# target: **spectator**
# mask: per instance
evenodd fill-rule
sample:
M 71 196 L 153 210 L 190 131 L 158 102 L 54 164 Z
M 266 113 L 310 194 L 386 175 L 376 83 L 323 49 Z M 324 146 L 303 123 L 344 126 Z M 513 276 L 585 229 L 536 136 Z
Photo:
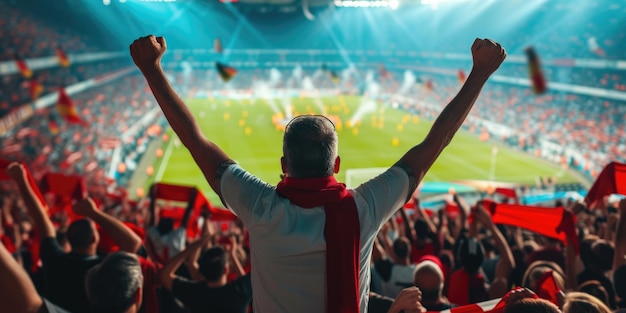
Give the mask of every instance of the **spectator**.
M 392 247 L 388 247 L 387 239 L 388 235 L 382 233 L 382 237 L 386 237 L 381 240 L 384 244 L 388 253 L 381 250 L 375 242 L 376 253 L 373 253 L 374 257 L 374 268 L 378 273 L 382 280 L 382 295 L 389 297 L 394 298 L 405 288 L 412 286 L 411 278 L 416 266 L 410 262 L 411 253 L 410 243 L 406 237 L 401 237 L 395 240 Z
M 189 111 L 170 85 L 161 69 L 160 60 L 166 48 L 164 37 L 149 36 L 136 40 L 130 48 L 134 62 L 143 73 L 166 117 L 184 145 L 188 148 L 213 189 L 228 207 L 236 213 L 250 231 L 253 269 L 262 267 L 263 271 L 254 271 L 254 312 L 304 312 L 367 311 L 368 287 L 368 276 L 360 277 L 360 273 L 369 274 L 369 259 L 374 237 L 383 223 L 407 200 L 441 151 L 449 142 L 464 120 L 489 76 L 499 67 L 506 55 L 504 49 L 493 41 L 476 39 L 472 48 L 474 67 L 458 96 L 453 99 L 435 122 L 431 131 L 423 142 L 412 149 L 385 173 L 353 191 L 347 191 L 343 185 L 337 184 L 332 175 L 339 170 L 340 160 L 337 154 L 337 135 L 331 122 L 325 118 L 307 116 L 294 119 L 286 128 L 284 139 L 284 157 L 280 160 L 286 177 L 276 190 L 238 167 L 220 148 L 205 138 Z M 247 198 L 239 197 L 243 192 Z
M 156 190 L 157 186 L 153 185 L 150 192 L 150 216 L 149 227 L 147 231 L 147 244 L 149 247 L 148 251 L 152 254 L 154 259 L 161 263 L 165 263 L 184 250 L 187 236 L 187 226 L 194 207 L 194 201 L 189 201 L 183 216 L 179 227 L 174 230 L 174 219 L 165 217 L 157 218 L 156 207 Z M 198 192 L 195 188 L 192 192 Z M 158 219 L 158 225 L 154 224 Z M 195 195 L 191 198 L 195 199 Z
M 596 298 L 592 296 L 585 293 L 577 292 L 571 292 L 566 295 L 565 300 L 563 307 L 563 313 L 611 313 L 611 311 L 606 305 Z
M 142 271 L 139 259 L 135 255 L 125 252 L 115 252 L 104 258 L 101 263 L 91 268 L 87 273 L 85 280 L 86 292 L 88 296 L 90 312 L 95 313 L 133 313 L 138 312 L 142 304 L 142 290 L 143 278 Z
M 408 287 L 410 288 L 403 289 L 398 295 L 389 309 L 388 313 L 392 313 L 407 312 L 405 313 L 414 312 L 425 312 L 425 310 L 421 304 L 421 293 L 419 289 L 415 287 Z
M 0 243 L 0 285 L 4 286 L 3 290 L 0 294 L 0 301 L 3 311 L 10 312 L 35 313 L 47 312 L 52 313 L 70 313 L 55 305 L 46 299 L 39 296 L 30 278 L 21 266 L 15 260 L 3 243 Z
M 166 263 L 160 273 L 161 283 L 173 293 L 176 298 L 182 301 L 191 312 L 206 312 L 243 313 L 248 312 L 248 308 L 252 299 L 252 289 L 250 275 L 244 272 L 233 247 L 230 248 L 230 253 L 218 246 L 202 252 L 198 261 L 199 266 L 198 270 L 205 280 L 199 281 L 191 281 L 175 275 L 174 271 L 197 250 L 206 245 L 210 237 L 205 236 Z M 228 283 L 227 278 L 229 271 L 229 260 L 233 260 L 241 277 L 232 282 Z
M 84 312 L 88 311 L 87 297 L 84 286 L 84 278 L 87 270 L 101 262 L 101 257 L 95 254 L 99 239 L 98 234 L 91 220 L 81 219 L 72 223 L 68 230 L 68 239 L 73 250 L 69 253 L 64 252 L 56 239 L 56 231 L 46 213 L 47 209 L 46 205 L 40 202 L 35 193 L 36 186 L 31 186 L 26 175 L 26 170 L 23 165 L 15 163 L 9 166 L 6 171 L 17 184 L 29 214 L 33 219 L 41 237 L 41 246 L 40 250 L 46 284 L 45 295 L 60 306 L 72 312 Z M 113 239 L 120 247 L 121 251 L 135 252 L 141 243 L 140 239 L 120 222 L 101 212 L 92 209 L 91 199 L 87 198 L 74 206 L 75 213 L 88 217 L 100 225 Z
M 435 262 L 436 261 L 426 259 L 417 264 L 414 275 L 414 283 L 422 292 L 422 305 L 429 311 L 442 311 L 451 308 L 455 306 L 446 299 L 443 294 L 445 279 L 440 265 Z

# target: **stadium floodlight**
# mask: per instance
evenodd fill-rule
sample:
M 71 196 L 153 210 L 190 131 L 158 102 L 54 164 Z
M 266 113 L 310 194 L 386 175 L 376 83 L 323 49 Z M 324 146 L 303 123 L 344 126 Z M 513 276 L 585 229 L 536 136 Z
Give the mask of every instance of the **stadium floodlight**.
M 468 1 L 466 0 L 421 0 L 421 4 L 424 5 L 430 5 L 433 9 L 437 9 L 438 5 L 442 3 L 459 2 Z
M 107 6 L 110 5 L 111 1 L 112 0 L 103 0 L 103 5 Z
M 399 0 L 335 0 L 334 4 L 338 7 L 352 7 L 356 8 L 377 7 L 391 7 L 390 2 L 395 1 L 397 2 Z
M 400 0 L 389 0 L 388 3 L 389 1 L 389 6 L 392 10 L 396 10 L 399 6 L 400 2 Z

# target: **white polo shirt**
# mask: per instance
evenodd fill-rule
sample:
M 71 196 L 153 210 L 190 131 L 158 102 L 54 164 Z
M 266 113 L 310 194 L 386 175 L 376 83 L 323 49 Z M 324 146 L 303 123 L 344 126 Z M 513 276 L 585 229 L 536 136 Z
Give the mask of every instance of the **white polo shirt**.
M 253 304 L 255 313 L 320 313 L 326 310 L 326 244 L 324 236 L 325 212 L 322 206 L 309 209 L 298 207 L 276 193 L 276 188 L 260 180 L 237 165 L 230 165 L 221 178 L 222 197 L 227 207 L 237 215 L 248 229 L 250 236 L 252 271 Z M 392 167 L 384 173 L 349 192 L 353 195 L 358 211 L 361 232 L 360 245 L 360 304 L 361 312 L 367 312 L 370 280 L 370 260 L 374 240 L 380 228 L 407 199 L 409 191 L 409 178 L 405 170 L 399 167 Z

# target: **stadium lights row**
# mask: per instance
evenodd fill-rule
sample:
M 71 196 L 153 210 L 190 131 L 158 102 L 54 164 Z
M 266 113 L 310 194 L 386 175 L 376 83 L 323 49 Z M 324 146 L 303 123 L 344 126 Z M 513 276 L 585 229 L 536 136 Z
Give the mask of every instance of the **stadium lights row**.
M 371 1 L 365 0 L 335 0 L 334 4 L 338 7 L 363 7 L 361 8 L 368 7 L 388 7 L 394 10 L 398 8 L 399 4 L 399 0 L 375 0 Z
M 144 2 L 175 2 L 178 0 L 137 0 L 135 1 Z M 103 0 L 103 5 L 107 6 L 111 4 L 112 0 Z M 125 3 L 129 0 L 118 0 L 119 3 Z

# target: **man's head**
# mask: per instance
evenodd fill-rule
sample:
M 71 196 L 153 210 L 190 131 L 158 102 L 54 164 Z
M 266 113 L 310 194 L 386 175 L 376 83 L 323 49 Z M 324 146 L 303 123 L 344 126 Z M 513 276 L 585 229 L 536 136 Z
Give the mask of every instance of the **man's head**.
M 86 290 L 91 312 L 96 313 L 102 312 L 113 313 L 123 313 L 128 311 L 137 312 L 141 306 L 143 278 L 140 263 L 135 255 L 124 252 L 116 252 L 109 255 L 98 265 L 89 270 L 86 277 Z
M 564 289 L 565 285 L 565 276 L 563 271 L 559 265 L 553 262 L 547 261 L 535 261 L 529 265 L 524 274 L 522 280 L 522 287 L 530 288 L 532 290 L 539 290 L 539 284 L 541 279 L 546 273 L 551 271 L 554 279 L 560 289 Z
M 414 272 L 414 283 L 422 292 L 422 299 L 424 303 L 434 303 L 438 302 L 442 294 L 444 283 L 444 276 L 442 271 L 438 265 L 434 262 L 426 259 L 418 264 Z
M 429 226 L 427 222 L 424 219 L 420 218 L 421 219 L 417 219 L 414 223 L 414 229 L 419 240 L 420 239 L 426 239 L 428 236 L 430 232 Z
M 80 219 L 71 223 L 67 230 L 67 238 L 71 246 L 72 251 L 79 252 L 94 251 L 94 254 L 99 241 L 99 235 L 96 229 L 94 224 L 91 220 L 87 219 Z
M 612 268 L 612 262 L 615 251 L 613 243 L 605 240 L 587 240 L 583 240 L 580 246 L 580 253 L 581 259 L 586 269 L 604 273 Z
M 283 157 L 281 161 L 283 172 L 290 177 L 300 178 L 321 177 L 331 176 L 339 171 L 338 142 L 338 138 L 333 123 L 328 119 L 322 116 L 306 115 L 296 117 L 287 125 L 283 139 Z
M 481 243 L 474 238 L 462 238 L 457 251 L 457 256 L 458 260 L 465 270 L 469 273 L 474 273 L 478 271 L 482 264 L 484 260 L 484 249 Z
M 219 281 L 222 277 L 228 273 L 228 256 L 225 250 L 221 246 L 216 246 L 205 251 L 201 254 L 198 260 L 199 270 L 203 277 L 209 282 L 214 282 Z
M 565 303 L 563 306 L 563 313 L 611 313 L 611 310 L 603 303 L 599 300 L 593 296 L 580 292 L 568 292 L 565 298 Z
M 167 234 L 174 230 L 174 219 L 165 217 L 161 217 L 163 218 L 160 218 L 158 223 L 157 226 L 157 230 L 162 236 Z
M 410 254 L 410 243 L 406 237 L 400 237 L 394 241 L 393 244 L 393 250 L 398 260 L 403 260 L 409 258 Z
M 550 302 L 546 300 L 540 299 L 526 298 L 508 305 L 505 310 L 505 313 L 525 313 L 529 312 L 538 313 L 559 313 L 561 312 L 557 306 Z

